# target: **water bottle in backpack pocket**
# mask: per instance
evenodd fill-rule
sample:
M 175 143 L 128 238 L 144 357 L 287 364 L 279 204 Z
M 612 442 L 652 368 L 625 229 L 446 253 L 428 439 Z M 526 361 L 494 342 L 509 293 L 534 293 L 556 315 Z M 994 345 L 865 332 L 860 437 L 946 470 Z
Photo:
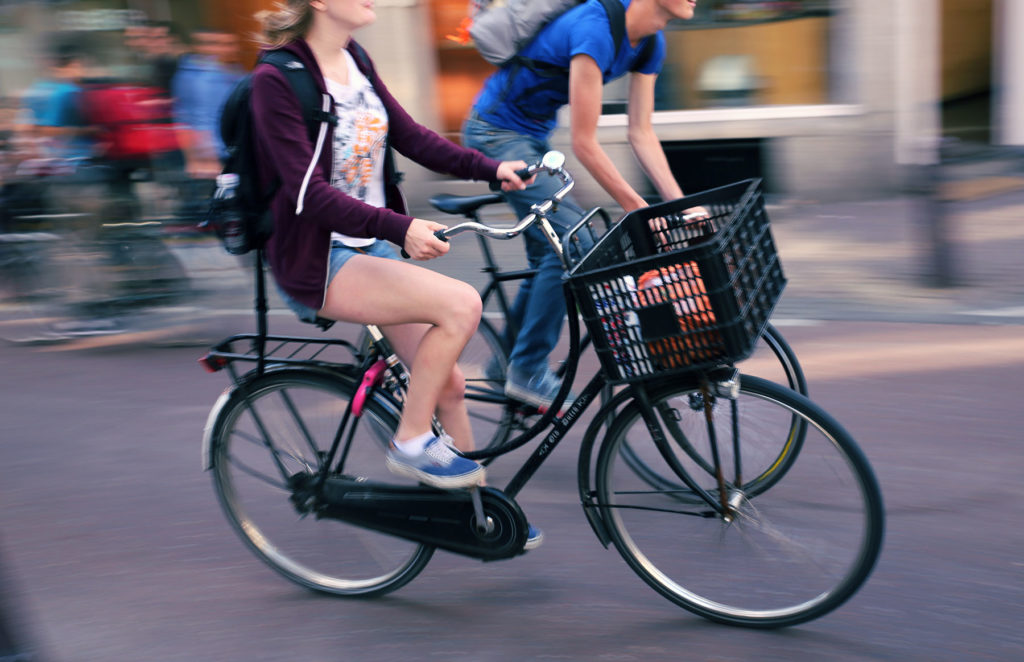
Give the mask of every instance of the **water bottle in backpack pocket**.
M 247 236 L 243 212 L 238 195 L 239 175 L 234 173 L 223 173 L 216 178 L 216 189 L 212 199 L 205 224 L 214 230 L 228 252 L 235 255 L 242 255 L 250 250 L 250 238 Z

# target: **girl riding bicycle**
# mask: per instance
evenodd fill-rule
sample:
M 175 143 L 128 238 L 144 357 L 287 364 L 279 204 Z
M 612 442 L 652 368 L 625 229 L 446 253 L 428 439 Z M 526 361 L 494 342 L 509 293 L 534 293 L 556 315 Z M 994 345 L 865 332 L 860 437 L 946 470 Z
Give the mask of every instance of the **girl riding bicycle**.
M 431 170 L 467 179 L 502 181 L 505 190 L 522 190 L 526 185 L 514 171 L 527 165 L 521 161 L 499 162 L 449 142 L 413 120 L 387 90 L 364 51 L 350 38 L 353 31 L 377 19 L 368 0 L 289 0 L 277 11 L 260 12 L 264 47 L 285 50 L 312 73 L 321 94 L 329 94 L 336 122 L 313 144 L 306 136 L 306 120 L 284 74 L 268 63 L 256 67 L 252 79 L 252 102 L 262 182 L 281 182 L 271 203 L 275 229 L 267 247 L 268 262 L 286 302 L 305 321 L 314 322 L 318 317 L 379 326 L 410 369 L 411 377 L 402 416 L 385 461 L 391 470 L 443 489 L 475 486 L 483 481 L 484 467 L 456 453 L 431 430 L 435 413 L 457 448 L 468 452 L 474 446 L 464 398 L 464 380 L 455 362 L 475 330 L 481 315 L 480 297 L 472 286 L 399 260 L 388 241 L 401 247 L 415 260 L 428 260 L 447 253 L 448 245 L 432 234 L 446 226 L 407 215 L 386 157 L 389 146 Z

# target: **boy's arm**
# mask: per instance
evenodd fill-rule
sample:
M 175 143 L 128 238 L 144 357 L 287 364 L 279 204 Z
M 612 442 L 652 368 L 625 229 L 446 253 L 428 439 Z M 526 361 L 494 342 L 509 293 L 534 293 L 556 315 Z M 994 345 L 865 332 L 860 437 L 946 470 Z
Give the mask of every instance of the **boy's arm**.
M 595 60 L 588 55 L 580 54 L 573 57 L 570 64 L 569 83 L 569 98 L 572 148 L 575 155 L 602 188 L 609 193 L 622 208 L 627 212 L 646 206 L 646 202 L 624 179 L 597 140 L 597 125 L 601 113 L 603 84 L 601 71 Z
M 671 171 L 661 143 L 654 131 L 651 119 L 654 108 L 654 91 L 656 75 L 635 73 L 630 76 L 628 106 L 628 126 L 627 135 L 630 145 L 642 168 L 664 201 L 669 201 L 682 197 L 683 193 Z

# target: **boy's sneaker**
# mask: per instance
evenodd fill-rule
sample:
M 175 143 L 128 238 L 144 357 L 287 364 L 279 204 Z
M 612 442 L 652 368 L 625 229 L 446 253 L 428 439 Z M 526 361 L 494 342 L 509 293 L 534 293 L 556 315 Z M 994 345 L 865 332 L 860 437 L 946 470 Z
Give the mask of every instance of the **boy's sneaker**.
M 386 457 L 386 466 L 393 473 L 413 478 L 428 485 L 442 489 L 468 488 L 479 484 L 484 480 L 485 470 L 481 465 L 456 453 L 438 437 L 434 437 L 425 447 L 422 453 L 415 455 L 409 455 L 390 444 Z
M 530 374 L 526 373 L 511 364 L 508 369 L 505 392 L 507 396 L 542 409 L 547 409 L 551 405 L 561 386 L 561 380 L 546 366 L 536 373 Z M 563 406 L 568 406 L 574 400 L 574 396 L 570 392 Z
M 538 548 L 543 543 L 544 535 L 542 531 L 532 525 L 528 525 L 528 532 L 527 539 L 522 550 L 529 551 Z

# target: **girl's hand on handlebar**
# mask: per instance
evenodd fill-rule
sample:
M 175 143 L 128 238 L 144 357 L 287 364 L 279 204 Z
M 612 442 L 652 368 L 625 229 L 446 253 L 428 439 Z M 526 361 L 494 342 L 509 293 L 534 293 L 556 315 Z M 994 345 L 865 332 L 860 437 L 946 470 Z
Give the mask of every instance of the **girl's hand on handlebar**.
M 521 160 L 517 161 L 505 161 L 500 164 L 497 170 L 496 175 L 501 182 L 501 190 L 506 191 L 524 190 L 528 184 L 532 182 L 535 176 L 532 176 L 528 179 L 524 181 L 517 173 L 517 171 L 527 168 L 528 164 L 524 161 Z
M 410 258 L 417 260 L 428 260 L 438 257 L 447 253 L 450 247 L 448 243 L 437 238 L 433 232 L 446 229 L 445 225 L 429 220 L 414 218 L 407 231 L 403 248 Z

